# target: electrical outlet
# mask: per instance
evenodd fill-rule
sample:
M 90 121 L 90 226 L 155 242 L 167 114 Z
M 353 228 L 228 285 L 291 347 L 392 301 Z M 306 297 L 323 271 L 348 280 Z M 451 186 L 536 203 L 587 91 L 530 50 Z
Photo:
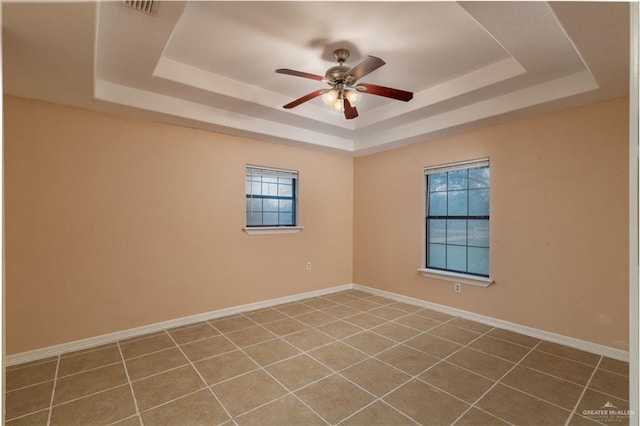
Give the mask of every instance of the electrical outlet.
M 459 293 L 461 293 L 461 284 L 459 283 L 454 283 L 454 292 Z
M 307 261 L 306 264 L 306 270 L 308 271 L 312 269 L 312 265 L 311 261 Z

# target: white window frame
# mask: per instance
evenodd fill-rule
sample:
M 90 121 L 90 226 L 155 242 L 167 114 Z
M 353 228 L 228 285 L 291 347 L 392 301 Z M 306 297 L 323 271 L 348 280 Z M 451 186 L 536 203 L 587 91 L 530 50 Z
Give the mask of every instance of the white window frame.
M 246 201 L 248 195 L 246 188 L 246 176 L 253 173 L 257 172 L 262 176 L 285 177 L 294 179 L 293 192 L 293 225 L 262 226 L 264 225 L 251 226 L 247 225 L 248 219 L 245 201 L 245 224 L 243 231 L 249 235 L 263 235 L 286 234 L 298 233 L 304 228 L 298 224 L 298 191 L 299 187 L 298 183 L 299 175 L 298 171 L 251 165 L 247 164 L 245 167 L 245 199 Z
M 487 277 L 457 272 L 430 268 L 427 267 L 427 219 L 428 213 L 427 209 L 428 201 L 428 197 L 427 176 L 430 174 L 476 167 L 490 166 L 489 158 L 484 158 L 437 166 L 424 167 L 423 172 L 423 204 L 422 251 L 422 261 L 423 266 L 417 270 L 424 276 L 430 278 L 451 282 L 482 287 L 487 287 L 495 282 L 491 277 Z M 491 250 L 491 244 L 488 249 Z M 491 193 L 491 185 L 489 189 Z M 488 273 L 491 274 L 491 269 Z

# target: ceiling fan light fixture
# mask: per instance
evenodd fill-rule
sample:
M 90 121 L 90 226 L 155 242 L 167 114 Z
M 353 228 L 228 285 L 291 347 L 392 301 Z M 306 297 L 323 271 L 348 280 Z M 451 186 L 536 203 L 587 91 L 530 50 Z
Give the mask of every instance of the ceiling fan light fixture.
M 344 110 L 344 108 L 343 99 L 336 99 L 334 103 L 333 104 L 333 109 L 338 112 L 343 112 Z
M 351 90 L 347 90 L 346 92 L 345 90 L 345 96 L 354 107 L 358 102 L 360 100 L 361 96 L 360 94 L 356 92 Z
M 332 89 L 325 93 L 322 97 L 324 103 L 330 106 L 333 106 L 336 101 L 337 99 L 338 101 L 338 92 L 336 89 Z

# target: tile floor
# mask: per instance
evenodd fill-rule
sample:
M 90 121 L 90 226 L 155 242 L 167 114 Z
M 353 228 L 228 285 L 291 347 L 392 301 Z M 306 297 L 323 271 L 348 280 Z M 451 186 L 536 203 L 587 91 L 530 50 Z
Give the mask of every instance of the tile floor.
M 612 359 L 358 291 L 352 290 L 164 331 L 82 351 L 6 368 L 6 425 L 83 425 L 106 424 L 127 425 L 327 425 L 574 425 L 629 424 L 625 415 L 608 414 L 612 404 L 620 410 L 628 410 L 628 364 Z

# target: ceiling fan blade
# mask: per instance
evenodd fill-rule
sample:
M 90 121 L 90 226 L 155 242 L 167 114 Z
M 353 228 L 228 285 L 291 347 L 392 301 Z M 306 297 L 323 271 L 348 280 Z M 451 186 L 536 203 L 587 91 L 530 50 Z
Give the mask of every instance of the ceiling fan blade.
M 353 119 L 357 117 L 358 117 L 358 113 L 356 107 L 351 105 L 350 100 L 345 97 L 343 100 L 344 112 L 346 120 L 347 119 Z
M 329 90 L 327 89 L 320 89 L 322 90 L 317 90 L 306 95 L 293 101 L 288 104 L 284 105 L 284 108 L 287 109 L 293 108 L 299 105 L 325 93 Z
M 275 72 L 277 73 L 289 75 L 306 78 L 315 80 L 319 81 L 323 81 L 324 77 L 317 75 L 309 73 L 294 70 L 281 68 L 283 69 L 277 69 Z
M 401 90 L 377 85 L 365 83 L 360 83 L 355 87 L 357 91 L 361 92 L 390 98 L 407 102 L 413 98 L 413 93 L 411 92 Z
M 377 57 L 372 56 L 368 56 L 367 58 L 358 64 L 353 67 L 345 73 L 345 78 L 352 84 L 364 76 L 372 72 L 385 64 L 383 60 Z

